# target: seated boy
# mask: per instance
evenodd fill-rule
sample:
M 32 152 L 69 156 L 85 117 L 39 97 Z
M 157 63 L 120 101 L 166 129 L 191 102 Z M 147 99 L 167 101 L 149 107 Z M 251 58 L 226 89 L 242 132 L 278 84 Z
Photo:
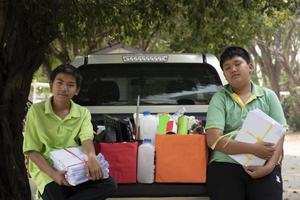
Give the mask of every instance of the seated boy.
M 37 186 L 39 192 L 44 200 L 62 200 L 66 199 L 71 200 L 96 200 L 105 199 L 114 193 L 116 189 L 116 184 L 112 178 L 102 179 L 103 175 L 100 165 L 96 158 L 95 151 L 93 144 L 93 128 L 91 122 L 91 116 L 89 111 L 85 108 L 75 103 L 71 100 L 73 96 L 79 93 L 82 78 L 76 68 L 71 65 L 59 65 L 52 73 L 50 77 L 50 88 L 53 95 L 46 101 L 32 105 L 27 114 L 26 122 L 24 132 L 23 153 L 29 157 L 29 165 L 28 171 Z M 90 180 L 77 186 L 70 186 L 65 177 L 65 172 L 55 170 L 52 166 L 52 162 L 49 156 L 49 151 L 70 147 L 79 146 L 81 143 L 84 153 L 88 156 L 88 160 L 86 164 L 86 173 Z
M 240 129 L 249 111 L 259 108 L 279 123 L 287 127 L 283 111 L 280 103 L 275 93 L 272 90 L 253 84 L 250 79 L 250 75 L 254 67 L 251 63 L 249 53 L 244 49 L 240 47 L 229 47 L 223 53 L 220 58 L 220 65 L 229 84 L 224 86 L 223 90 L 216 93 L 211 100 L 208 109 L 206 126 L 207 138 L 207 144 L 213 149 L 211 159 L 208 167 L 207 182 L 209 195 L 211 200 L 278 200 L 282 200 L 282 182 L 280 165 L 278 163 L 281 157 L 283 146 L 283 137 L 276 145 L 264 142 L 260 142 L 253 144 L 240 142 L 221 136 Z M 232 159 L 228 154 L 252 154 L 267 160 L 264 166 L 252 166 L 244 167 Z

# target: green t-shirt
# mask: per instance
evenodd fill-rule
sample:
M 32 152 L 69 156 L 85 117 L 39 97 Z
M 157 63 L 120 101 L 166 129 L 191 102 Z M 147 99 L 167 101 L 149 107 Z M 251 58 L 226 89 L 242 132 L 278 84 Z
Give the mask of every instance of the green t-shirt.
M 252 87 L 251 91 L 252 95 L 245 104 L 241 101 L 237 94 L 233 92 L 232 87 L 229 85 L 224 86 L 224 88 L 213 96 L 209 104 L 207 115 L 206 124 L 206 129 L 213 128 L 217 128 L 223 130 L 223 134 L 227 134 L 234 131 L 241 129 L 243 122 L 246 117 L 248 112 L 257 108 L 261 110 L 278 122 L 287 128 L 287 126 L 282 107 L 279 100 L 276 95 L 272 90 L 262 87 L 256 85 L 251 83 Z M 215 150 L 213 150 L 211 156 L 211 161 L 223 162 L 238 163 L 232 159 L 232 158 L 225 154 Z
M 93 128 L 91 122 L 91 116 L 89 111 L 85 108 L 71 101 L 71 106 L 69 114 L 63 119 L 57 116 L 53 111 L 50 99 L 44 102 L 33 104 L 30 108 L 27 114 L 24 132 L 23 153 L 26 154 L 31 151 L 38 151 L 52 166 L 52 162 L 49 156 L 49 151 L 70 147 L 79 146 L 80 142 L 93 139 Z M 44 188 L 47 184 L 53 181 L 50 177 L 39 169 L 34 163 L 29 160 L 29 173 L 36 184 L 40 193 L 43 194 Z

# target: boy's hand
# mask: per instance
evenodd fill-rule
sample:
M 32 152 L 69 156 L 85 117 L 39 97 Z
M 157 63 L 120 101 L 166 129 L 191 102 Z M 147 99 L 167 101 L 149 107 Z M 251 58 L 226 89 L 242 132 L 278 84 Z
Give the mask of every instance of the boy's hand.
M 271 158 L 275 150 L 274 144 L 273 143 L 263 142 L 258 142 L 254 144 L 254 149 L 253 154 L 256 156 L 265 160 L 267 160 Z
M 52 176 L 52 178 L 58 185 L 71 186 L 65 178 L 65 175 L 66 171 L 55 171 Z
M 89 176 L 89 179 L 94 180 L 98 180 L 103 178 L 103 175 L 102 170 L 100 164 L 95 155 L 93 155 L 88 157 L 88 160 L 86 164 L 86 173 L 88 178 Z
M 250 175 L 253 179 L 256 179 L 261 178 L 267 175 L 272 172 L 272 169 L 266 165 L 264 166 L 252 166 L 244 167 L 245 172 Z

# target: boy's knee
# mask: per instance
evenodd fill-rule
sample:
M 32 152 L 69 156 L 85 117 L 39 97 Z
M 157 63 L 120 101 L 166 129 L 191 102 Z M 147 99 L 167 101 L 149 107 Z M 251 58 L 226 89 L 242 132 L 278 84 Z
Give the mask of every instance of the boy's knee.
M 111 177 L 110 177 L 107 179 L 110 190 L 113 195 L 114 191 L 115 193 L 117 189 L 117 184 L 115 180 Z

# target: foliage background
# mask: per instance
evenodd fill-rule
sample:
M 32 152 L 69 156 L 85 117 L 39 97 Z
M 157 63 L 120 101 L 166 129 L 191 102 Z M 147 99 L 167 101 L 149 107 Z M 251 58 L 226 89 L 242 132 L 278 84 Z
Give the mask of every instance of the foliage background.
M 281 99 L 280 91 L 288 91 L 294 95 L 298 94 L 293 92 L 300 83 L 299 62 L 299 46 L 300 42 L 299 31 L 300 27 L 298 1 L 288 1 L 280 0 L 270 1 L 230 0 L 172 1 L 159 1 L 151 0 L 146 2 L 139 0 L 105 1 L 87 0 L 83 1 L 70 1 L 64 5 L 75 9 L 71 9 L 59 24 L 58 36 L 49 46 L 46 52 L 42 67 L 35 73 L 34 80 L 46 82 L 51 69 L 61 63 L 66 63 L 71 61 L 75 55 L 90 53 L 113 44 L 125 44 L 149 52 L 180 52 L 197 53 L 208 52 L 218 56 L 227 45 L 239 45 L 248 49 L 253 57 L 253 61 L 257 67 L 255 73 L 252 74 L 252 79 L 257 83 L 273 89 Z M 300 109 L 300 99 L 298 95 L 289 98 L 284 104 L 288 121 L 292 129 L 299 130 L 300 122 L 296 116 Z

